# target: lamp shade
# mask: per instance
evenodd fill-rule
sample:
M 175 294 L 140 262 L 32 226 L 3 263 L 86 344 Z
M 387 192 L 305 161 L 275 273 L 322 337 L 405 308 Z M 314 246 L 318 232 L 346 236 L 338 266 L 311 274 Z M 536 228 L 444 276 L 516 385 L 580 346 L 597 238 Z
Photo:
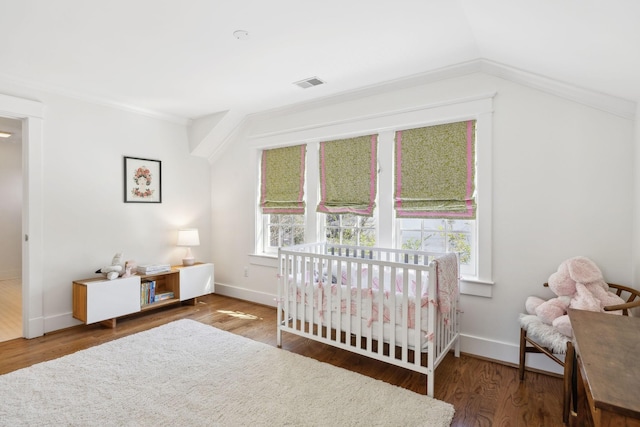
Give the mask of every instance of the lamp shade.
M 182 229 L 178 231 L 177 246 L 186 246 L 187 248 L 185 256 L 182 261 L 184 266 L 189 266 L 194 265 L 195 260 L 191 252 L 191 246 L 199 246 L 199 235 L 197 229 Z
M 177 246 L 185 246 L 189 247 L 192 246 L 199 246 L 200 243 L 198 229 L 182 229 L 178 231 Z

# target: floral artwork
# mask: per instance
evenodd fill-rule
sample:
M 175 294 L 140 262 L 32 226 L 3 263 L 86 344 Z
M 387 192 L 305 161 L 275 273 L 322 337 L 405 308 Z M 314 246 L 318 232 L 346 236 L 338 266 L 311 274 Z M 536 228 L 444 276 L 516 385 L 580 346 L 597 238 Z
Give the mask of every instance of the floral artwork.
M 144 198 L 152 196 L 155 190 L 150 189 L 149 187 L 152 181 L 152 175 L 149 169 L 145 166 L 140 166 L 142 167 L 137 168 L 134 174 L 133 179 L 135 183 L 135 187 L 131 191 L 133 195 L 139 197 Z
M 125 163 L 124 167 L 125 171 L 125 202 L 143 202 L 160 203 L 161 199 L 160 195 L 161 191 L 160 182 L 161 162 L 156 160 L 125 157 Z

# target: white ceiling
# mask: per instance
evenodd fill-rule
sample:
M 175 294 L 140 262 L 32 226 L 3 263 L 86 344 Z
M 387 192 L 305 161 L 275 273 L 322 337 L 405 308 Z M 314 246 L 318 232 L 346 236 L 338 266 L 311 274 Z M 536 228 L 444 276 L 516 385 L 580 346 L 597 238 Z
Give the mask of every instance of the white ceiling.
M 303 0 L 0 0 L 0 80 L 156 113 L 179 119 L 192 119 L 228 110 L 243 115 L 329 96 L 398 79 L 481 58 L 599 92 L 635 101 L 640 100 L 640 0 L 325 0 L 312 2 Z M 315 75 L 328 84 L 303 90 L 292 83 Z M 248 40 L 237 40 L 232 33 L 239 29 L 249 32 Z

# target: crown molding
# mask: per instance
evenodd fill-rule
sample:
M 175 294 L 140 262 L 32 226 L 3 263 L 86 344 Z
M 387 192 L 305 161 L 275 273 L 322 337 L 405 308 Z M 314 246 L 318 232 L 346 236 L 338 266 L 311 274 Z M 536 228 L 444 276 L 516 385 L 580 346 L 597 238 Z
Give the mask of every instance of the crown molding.
M 479 62 L 479 67 L 481 72 L 526 86 L 597 109 L 626 119 L 635 120 L 637 102 L 581 87 L 544 76 L 519 69 L 482 58 Z
M 74 91 L 61 87 L 50 85 L 39 84 L 34 82 L 16 78 L 15 77 L 0 73 L 0 80 L 27 89 L 49 93 L 97 105 L 105 106 L 145 116 L 186 126 L 192 122 L 189 118 L 181 117 L 139 107 L 135 105 L 119 102 L 109 98 Z

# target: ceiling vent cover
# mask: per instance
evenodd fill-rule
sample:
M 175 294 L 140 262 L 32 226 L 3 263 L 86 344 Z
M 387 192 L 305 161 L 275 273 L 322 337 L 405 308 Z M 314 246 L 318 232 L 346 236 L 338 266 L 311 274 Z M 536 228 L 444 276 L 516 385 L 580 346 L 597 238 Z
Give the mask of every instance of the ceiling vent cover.
M 293 83 L 303 89 L 304 89 L 324 84 L 326 83 L 320 79 L 316 77 L 312 77 Z

